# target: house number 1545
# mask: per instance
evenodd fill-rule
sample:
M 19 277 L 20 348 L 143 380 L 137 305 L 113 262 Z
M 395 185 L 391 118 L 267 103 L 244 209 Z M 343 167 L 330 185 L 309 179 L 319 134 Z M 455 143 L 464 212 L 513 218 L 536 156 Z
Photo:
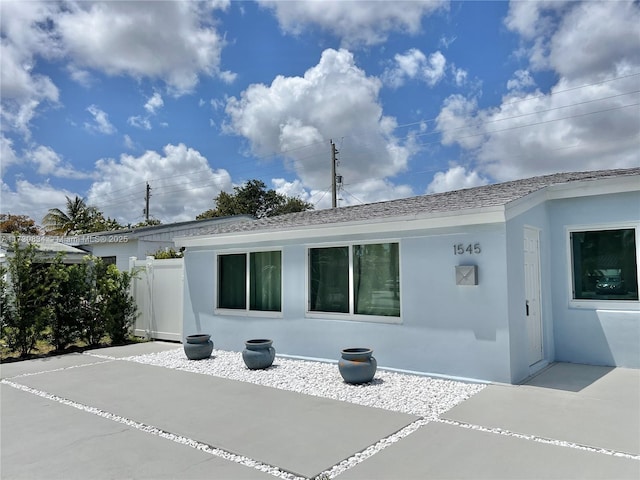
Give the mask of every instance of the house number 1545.
M 479 243 L 471 244 L 472 243 L 467 244 L 459 243 L 453 245 L 454 255 L 473 254 L 481 254 L 481 247 Z

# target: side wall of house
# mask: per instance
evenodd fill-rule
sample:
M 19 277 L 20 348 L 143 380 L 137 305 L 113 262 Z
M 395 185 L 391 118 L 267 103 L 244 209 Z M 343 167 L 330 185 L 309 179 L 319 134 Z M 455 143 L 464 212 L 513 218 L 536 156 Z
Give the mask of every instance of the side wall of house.
M 129 257 L 137 257 L 138 248 L 137 244 L 137 240 L 119 243 L 114 242 L 112 243 L 100 243 L 90 244 L 83 247 L 84 248 L 91 251 L 91 254 L 97 257 L 116 257 L 116 265 L 119 270 L 126 271 L 129 269 Z
M 615 227 L 620 224 L 640 225 L 640 191 L 631 193 L 604 195 L 549 201 L 549 215 L 551 227 L 551 242 L 553 246 L 551 254 L 551 277 L 555 346 L 555 360 L 560 361 L 590 364 L 640 368 L 640 319 L 639 302 L 629 302 L 627 307 L 614 306 L 610 308 L 606 306 L 577 308 L 570 304 L 572 298 L 570 249 L 568 239 L 568 229 L 577 226 Z M 636 250 L 640 240 L 636 235 Z
M 340 350 L 345 347 L 364 346 L 372 348 L 380 366 L 450 376 L 507 382 L 511 380 L 509 328 L 507 305 L 506 244 L 504 224 L 413 232 L 401 235 L 390 233 L 364 237 L 344 235 L 339 237 L 316 238 L 306 244 L 287 242 L 270 246 L 282 250 L 283 314 L 279 317 L 215 314 L 216 270 L 216 252 L 240 251 L 232 243 L 226 248 L 189 247 L 185 254 L 184 311 L 184 335 L 200 332 L 210 333 L 217 349 L 240 351 L 244 348 L 244 341 L 251 338 L 271 338 L 278 353 L 305 357 L 338 360 Z M 313 247 L 366 242 L 400 242 L 400 260 L 401 324 L 396 324 L 338 319 L 316 314 L 311 319 L 307 314 L 307 282 L 308 248 Z M 456 265 L 477 265 L 479 284 L 475 286 L 456 286 Z M 248 245 L 245 251 L 269 246 L 265 244 Z M 456 250 L 457 244 L 465 248 L 461 255 Z M 472 244 L 471 254 L 465 249 Z
M 533 373 L 529 361 L 528 351 L 529 345 L 529 333 L 527 329 L 524 260 L 524 232 L 527 227 L 537 230 L 539 234 L 541 323 L 542 331 L 542 351 L 543 359 L 541 363 L 553 361 L 555 354 L 555 347 L 553 333 L 553 319 L 551 298 L 550 273 L 550 252 L 551 248 L 547 209 L 547 204 L 543 203 L 507 221 L 507 252 L 509 304 L 508 309 L 510 335 L 512 383 L 518 383 Z

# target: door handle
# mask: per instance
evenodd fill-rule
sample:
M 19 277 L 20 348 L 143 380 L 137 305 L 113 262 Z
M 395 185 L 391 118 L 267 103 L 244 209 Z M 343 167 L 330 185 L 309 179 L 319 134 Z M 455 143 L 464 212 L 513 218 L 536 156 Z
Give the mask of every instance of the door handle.
M 529 316 L 529 302 L 530 301 L 526 300 L 526 306 L 525 304 L 526 308 L 526 316 Z

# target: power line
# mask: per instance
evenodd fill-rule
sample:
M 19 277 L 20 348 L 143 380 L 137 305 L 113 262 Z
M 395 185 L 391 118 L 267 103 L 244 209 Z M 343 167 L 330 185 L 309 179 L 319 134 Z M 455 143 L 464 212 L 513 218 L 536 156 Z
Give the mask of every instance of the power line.
M 408 135 L 399 139 L 400 141 L 419 136 L 432 135 L 439 133 L 443 134 L 454 130 L 481 126 L 485 124 L 517 118 L 524 116 L 549 112 L 557 109 L 568 108 L 574 106 L 581 105 L 632 94 L 640 92 L 636 89 L 635 91 L 623 93 L 575 103 L 543 110 L 491 120 L 473 125 L 438 131 Z M 639 72 L 606 79 L 601 81 L 568 88 L 547 93 L 515 100 L 502 104 L 502 107 L 543 98 L 547 98 L 561 94 L 632 77 L 640 75 Z M 321 140 L 312 143 L 290 148 L 267 154 L 256 156 L 246 160 L 247 163 L 287 154 L 288 153 L 323 144 L 325 144 L 326 140 Z M 161 177 L 150 177 L 147 181 L 155 182 L 169 178 L 173 178 L 208 172 L 212 167 L 208 169 L 204 169 L 180 174 Z M 422 120 L 396 126 L 395 129 L 397 129 L 425 123 L 435 122 L 437 118 L 432 119 Z M 109 193 L 113 194 L 146 183 L 142 181 L 127 187 L 123 187 Z M 298 162 L 321 155 L 321 152 L 312 154 L 308 156 L 293 159 Z M 341 139 L 341 147 L 344 142 L 344 135 Z M 345 138 L 353 138 L 351 134 Z
M 534 96 L 519 99 L 511 101 L 512 102 L 503 103 L 502 106 L 507 106 L 523 102 L 530 101 L 542 98 L 546 98 L 560 94 L 577 90 L 603 84 L 615 81 L 640 75 L 640 72 L 630 74 L 616 77 L 615 77 L 592 83 L 551 92 Z M 437 117 L 432 119 L 423 120 L 396 126 L 396 129 L 437 121 Z

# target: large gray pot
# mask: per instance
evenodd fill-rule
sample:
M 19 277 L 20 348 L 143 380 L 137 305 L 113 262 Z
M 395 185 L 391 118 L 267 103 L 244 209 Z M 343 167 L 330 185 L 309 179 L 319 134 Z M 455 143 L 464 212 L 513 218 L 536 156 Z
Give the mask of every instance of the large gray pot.
M 213 343 L 210 339 L 210 334 L 195 334 L 186 336 L 186 341 L 183 346 L 187 358 L 191 360 L 197 360 L 209 358 L 213 350 Z
M 242 356 L 246 366 L 250 369 L 262 369 L 267 368 L 272 365 L 275 357 L 275 350 L 270 339 L 253 339 L 245 341 L 245 348 L 242 353 Z
M 372 355 L 372 349 L 359 347 L 347 348 L 341 350 L 341 358 L 338 363 L 339 371 L 345 382 L 352 384 L 358 384 L 370 382 L 374 377 L 377 367 L 377 361 Z

